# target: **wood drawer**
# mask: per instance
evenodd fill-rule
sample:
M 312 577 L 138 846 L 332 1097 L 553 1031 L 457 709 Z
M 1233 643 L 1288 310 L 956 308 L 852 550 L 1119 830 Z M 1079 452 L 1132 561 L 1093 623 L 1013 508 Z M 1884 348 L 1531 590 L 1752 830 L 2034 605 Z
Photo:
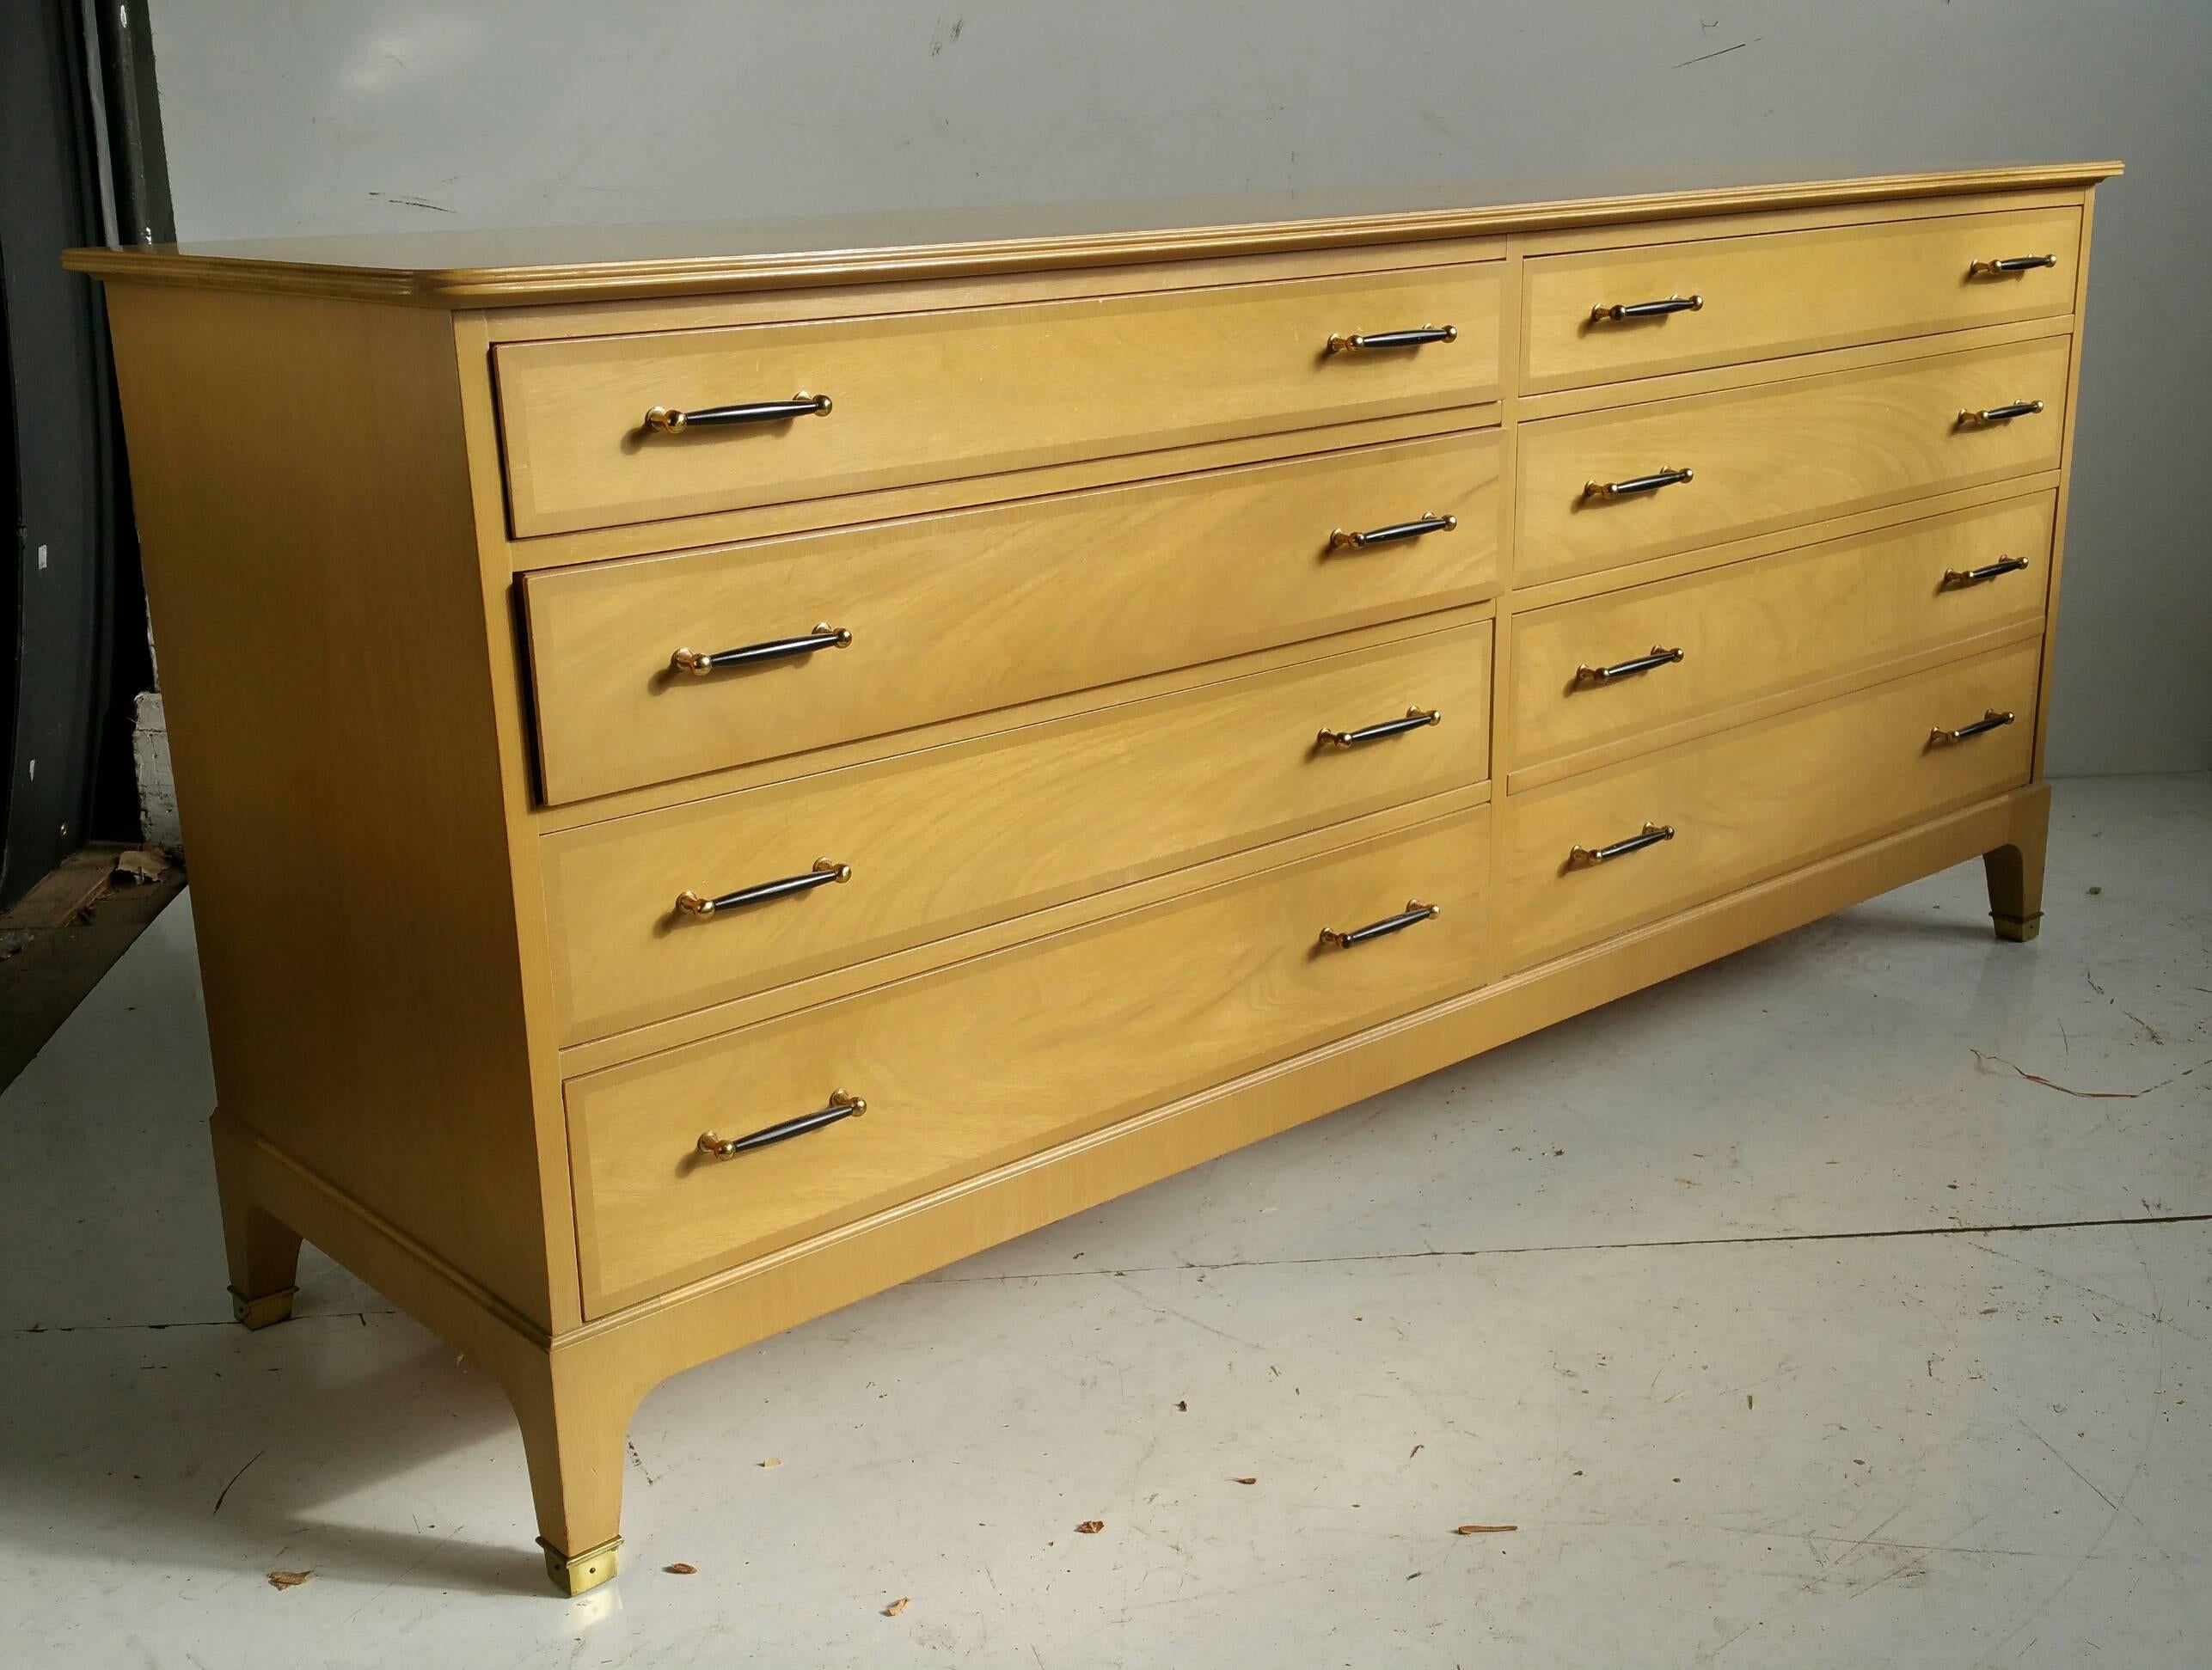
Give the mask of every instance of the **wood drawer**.
M 555 804 L 1027 701 L 1470 601 L 1494 590 L 1498 562 L 1500 442 L 1495 430 L 1329 454 L 970 511 L 720 549 L 536 572 L 524 578 L 544 795 Z M 847 628 L 854 639 L 845 650 L 694 676 L 671 670 L 671 654 L 803 633 L 818 622 Z M 1456 529 L 1363 550 L 1331 551 L 1331 533 L 1399 525 L 1429 514 L 1457 518 Z
M 1507 798 L 1501 817 L 1501 938 L 1508 970 L 1520 969 L 2028 780 L 2032 749 L 2040 643 L 2029 643 L 1664 749 L 1626 766 Z M 1597 849 L 1636 835 L 1649 826 L 1674 829 L 1675 836 L 1596 865 L 1572 861 L 1573 848 Z M 1930 731 L 1980 720 L 1988 710 L 2013 712 L 2016 722 L 1949 745 L 1935 745 Z
M 1391 805 L 1480 781 L 1487 775 L 1492 624 L 1486 621 L 928 749 L 543 836 L 549 937 L 563 1043 L 581 1042 Z M 704 917 L 683 915 L 672 903 L 686 889 L 707 896 L 806 871 L 819 858 L 851 866 L 850 880 Z M 1399 719 L 1412 707 L 1439 712 L 1440 721 L 1351 748 L 1317 745 L 1317 733 Z
M 1677 721 L 2038 617 L 2043 610 L 2056 494 L 2047 491 L 1847 539 L 1835 540 L 1515 615 L 1510 708 L 1515 770 Z M 1623 666 L 1661 650 L 1680 651 L 1681 660 L 1607 681 L 1581 676 L 1583 670 Z M 1976 582 L 1948 580 L 2008 561 L 2029 565 Z
M 1523 266 L 1523 391 L 1530 393 L 2072 312 L 2076 289 L 2080 215 L 2074 207 L 1958 215 L 1792 232 L 1731 236 L 1531 258 Z M 1594 320 L 1594 309 L 1694 297 L 1703 303 L 1693 312 Z M 2052 255 L 2054 266 L 2001 274 L 1972 272 L 1973 263 L 2000 258 Z
M 586 1311 L 597 1315 L 1479 984 L 1489 811 L 1481 807 L 705 1042 L 569 1081 L 566 1092 Z M 867 1114 L 722 1161 L 697 1152 L 702 1130 L 730 1138 L 825 1107 L 834 1089 L 865 1098 Z M 1323 948 L 1317 936 L 1403 913 L 1410 897 L 1440 908 L 1436 918 L 1346 949 Z
M 506 344 L 493 349 L 512 528 L 518 538 L 720 511 L 1492 401 L 1498 391 L 1500 262 L 1492 260 L 1365 274 L 1229 285 L 1181 291 L 808 322 Z M 656 432 L 646 427 L 646 412 L 788 400 L 800 391 L 831 399 L 828 412 L 781 422 Z M 1457 340 L 1399 350 L 1329 353 L 1332 335 L 1455 326 Z
M 1514 578 L 1520 585 L 1584 573 L 1698 546 L 2058 466 L 2065 428 L 2071 338 L 2060 336 L 1532 422 L 1518 430 L 1520 541 Z M 1694 480 L 1610 499 L 1584 490 L 1686 468 Z M 2041 400 L 2043 410 L 2006 423 L 1962 425 L 1960 413 Z

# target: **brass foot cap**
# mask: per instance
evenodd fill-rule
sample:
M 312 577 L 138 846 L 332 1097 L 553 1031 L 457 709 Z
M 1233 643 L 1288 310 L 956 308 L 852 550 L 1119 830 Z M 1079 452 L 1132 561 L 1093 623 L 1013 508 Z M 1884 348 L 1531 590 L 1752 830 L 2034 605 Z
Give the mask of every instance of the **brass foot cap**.
M 2043 913 L 2037 912 L 2021 917 L 2011 916 L 1992 913 L 1992 919 L 1996 936 L 2001 940 L 2014 943 L 2025 943 L 2037 939 Z
M 536 1539 L 544 1555 L 547 1572 L 558 1593 L 571 1596 L 581 1594 L 613 1578 L 616 1575 L 617 1552 L 622 1538 L 616 1537 L 573 1557 L 564 1554 L 542 1538 Z
M 233 1303 L 234 1319 L 251 1330 L 259 1330 L 288 1319 L 292 1315 L 292 1304 L 296 1288 L 289 1287 L 273 1293 L 256 1297 L 249 1297 L 234 1288 L 229 1289 Z

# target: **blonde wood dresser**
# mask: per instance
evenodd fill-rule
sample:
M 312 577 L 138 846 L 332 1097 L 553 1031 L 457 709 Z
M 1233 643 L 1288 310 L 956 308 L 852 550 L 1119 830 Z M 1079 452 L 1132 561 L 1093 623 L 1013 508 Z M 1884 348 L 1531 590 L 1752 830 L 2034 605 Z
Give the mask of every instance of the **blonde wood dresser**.
M 1477 206 L 1172 206 L 1151 215 L 953 217 L 72 252 L 70 265 L 107 280 L 153 616 L 169 701 L 219 1099 L 211 1124 L 234 1301 L 249 1327 L 287 1316 L 303 1235 L 484 1365 L 513 1398 L 550 1575 L 573 1592 L 614 1574 L 627 1422 L 662 1378 L 817 1314 L 1944 866 L 1982 856 L 1999 936 L 2035 933 L 2048 808 L 2041 768 L 2093 188 L 2117 166 L 2097 163 Z

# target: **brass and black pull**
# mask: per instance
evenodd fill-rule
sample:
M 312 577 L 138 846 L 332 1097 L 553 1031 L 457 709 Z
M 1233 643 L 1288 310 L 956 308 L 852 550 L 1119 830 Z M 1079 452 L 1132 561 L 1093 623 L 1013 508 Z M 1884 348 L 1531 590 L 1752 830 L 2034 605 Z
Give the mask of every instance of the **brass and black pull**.
M 1959 589 L 1988 582 L 2006 574 L 2027 570 L 2031 566 L 2028 560 L 2007 555 L 1988 565 L 1964 571 L 1945 570 L 1941 584 L 1943 589 Z
M 754 884 L 722 895 L 705 897 L 688 889 L 676 898 L 674 908 L 681 915 L 702 918 L 809 891 L 822 885 L 848 882 L 853 872 L 850 866 L 819 857 L 807 872 Z
M 1582 496 L 1586 499 L 1602 501 L 1652 492 L 1673 485 L 1690 483 L 1694 478 L 1691 468 L 1668 467 L 1651 474 L 1610 483 L 1592 480 L 1585 483 Z
M 1440 723 L 1440 710 L 1409 708 L 1403 718 L 1385 721 L 1351 730 L 1323 729 L 1318 733 L 1317 746 L 1348 749 Z
M 1425 513 L 1416 519 L 1363 531 L 1333 530 L 1329 537 L 1330 550 L 1357 549 L 1417 539 L 1430 534 L 1455 530 L 1458 524 L 1455 516 Z
M 1975 260 L 1970 264 L 1968 278 L 1974 278 L 2003 276 L 2039 268 L 2055 267 L 2057 264 L 2055 254 L 2044 254 Z
M 1931 731 L 1928 746 L 1934 747 L 1952 745 L 2014 723 L 2016 716 L 2013 712 L 1988 709 L 1981 719 L 1957 728 L 1937 727 Z
M 1664 298 L 1633 303 L 1596 304 L 1591 309 L 1590 322 L 1621 321 L 1667 315 L 1681 312 L 1701 310 L 1704 304 L 1701 293 L 1686 297 L 1673 295 Z
M 1416 327 L 1359 334 L 1333 334 L 1327 339 L 1327 352 L 1330 353 L 1415 348 L 1426 345 L 1456 342 L 1458 333 L 1455 326 L 1426 325 Z
M 854 638 L 849 629 L 818 623 L 807 634 L 753 644 L 720 651 L 702 652 L 682 647 L 671 654 L 671 665 L 676 670 L 702 676 L 718 670 L 753 664 L 808 655 L 822 650 L 849 646 Z
M 2045 407 L 2040 399 L 2006 403 L 1981 410 L 1962 409 L 1958 415 L 1957 422 L 1959 427 L 1977 427 L 2004 424 L 2021 417 L 2042 413 Z
M 697 1153 L 718 1159 L 728 1159 L 738 1154 L 774 1145 L 807 1134 L 849 1117 L 865 1114 L 867 1105 L 865 1098 L 838 1089 L 831 1091 L 824 1108 L 788 1119 L 735 1138 L 725 1139 L 704 1131 L 696 1141 Z
M 1673 826 L 1646 823 L 1639 834 L 1594 849 L 1577 845 L 1572 848 L 1567 861 L 1568 869 L 1580 869 L 1603 864 L 1674 838 L 1676 832 Z
M 1440 915 L 1440 908 L 1409 900 L 1403 911 L 1352 930 L 1341 932 L 1324 928 L 1318 938 L 1323 948 L 1345 949 L 1402 931 Z
M 1684 659 L 1685 651 L 1680 647 L 1670 648 L 1655 645 L 1648 654 L 1605 666 L 1581 665 L 1577 670 L 1573 683 L 1578 688 L 1601 686 L 1646 672 L 1661 666 L 1679 663 Z
M 787 399 L 742 402 L 686 411 L 654 405 L 645 415 L 644 428 L 655 432 L 674 434 L 698 427 L 777 423 L 808 415 L 827 415 L 833 408 L 830 395 L 813 395 L 802 391 Z

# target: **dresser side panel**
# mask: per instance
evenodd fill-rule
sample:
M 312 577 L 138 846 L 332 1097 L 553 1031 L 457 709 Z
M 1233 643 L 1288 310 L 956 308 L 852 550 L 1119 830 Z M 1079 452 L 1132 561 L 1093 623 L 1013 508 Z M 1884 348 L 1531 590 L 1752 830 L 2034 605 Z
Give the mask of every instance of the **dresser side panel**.
M 2043 652 L 2037 703 L 2031 780 L 2045 780 L 2045 754 L 2048 743 L 2061 585 L 2063 576 L 2067 523 L 2069 515 L 2085 326 L 2086 321 L 2091 244 L 2095 193 L 2093 186 L 2082 193 L 2079 254 L 2074 270 L 2074 332 L 2073 335 L 2066 397 L 2067 404 L 2062 438 L 2061 474 L 2050 564 Z
M 148 589 L 175 760 L 218 1095 L 226 1111 L 539 1327 L 548 1326 L 548 1263 L 489 639 L 475 534 L 452 328 L 444 314 L 353 303 L 114 284 L 109 298 Z

